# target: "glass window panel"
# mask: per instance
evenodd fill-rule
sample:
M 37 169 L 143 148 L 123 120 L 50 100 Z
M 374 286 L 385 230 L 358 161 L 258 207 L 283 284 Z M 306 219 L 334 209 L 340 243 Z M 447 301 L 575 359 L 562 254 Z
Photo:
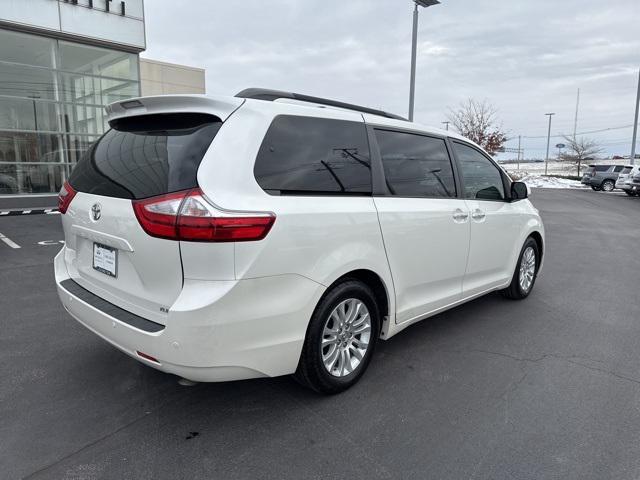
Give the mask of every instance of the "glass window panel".
M 116 77 L 131 80 L 138 80 L 138 57 L 134 54 L 67 42 L 59 41 L 60 57 L 60 69 L 75 72 L 80 72 L 95 75 Z
M 462 171 L 462 176 L 464 183 L 464 188 L 465 198 L 473 199 L 496 200 L 503 200 L 505 197 L 502 176 L 498 168 L 487 158 L 477 150 L 469 146 L 454 141 L 453 145 Z
M 4 30 L 0 30 L 0 59 L 6 62 L 11 62 L 37 66 L 49 67 L 53 67 L 52 59 L 55 40 L 49 38 L 21 33 Z
M 82 133 L 99 135 L 105 132 L 105 115 L 103 107 L 99 106 L 86 105 L 80 104 L 76 105 L 72 104 L 64 104 L 64 118 L 65 132 L 70 133 Z
M 12 64 L 0 61 L 0 95 L 55 100 L 55 86 L 54 75 L 52 71 L 44 68 L 31 67 Z
M 370 161 L 367 136 L 364 123 L 358 122 L 285 115 L 281 115 L 274 119 L 261 145 L 254 168 L 255 179 L 264 190 L 293 193 L 340 194 L 370 194 L 372 190 Z
M 100 137 L 98 136 L 72 135 L 64 135 L 63 139 L 64 145 L 63 156 L 64 160 L 63 161 L 74 165 L 81 159 L 84 154 Z
M 375 134 L 380 148 L 387 185 L 393 195 L 412 197 L 456 197 L 456 190 L 452 166 L 444 140 L 426 136 L 400 132 L 383 130 L 376 130 Z
M 121 119 L 94 146 L 73 171 L 70 183 L 77 191 L 122 198 L 143 198 L 195 187 L 197 183 L 197 170 L 208 148 L 222 123 L 215 117 L 206 114 L 176 113 L 164 115 L 151 115 Z
M 139 96 L 139 83 L 102 78 L 101 81 L 101 87 L 102 101 L 104 105 L 128 99 L 134 97 Z
M 61 96 L 63 100 L 67 102 L 89 104 L 102 105 L 100 77 L 96 77 L 84 75 L 61 72 L 59 75 L 61 86 Z
M 49 165 L 33 164 L 4 164 L 0 163 L 0 194 L 48 193 L 53 193 L 58 192 L 66 179 L 69 175 L 69 168 L 67 165 L 53 164 Z
M 32 162 L 41 162 L 62 161 L 62 157 L 51 154 L 63 148 L 60 135 L 54 134 L 41 134 L 17 132 L 9 132 L 5 131 L 0 133 L 0 161 L 21 163 Z
M 29 99 L 5 97 L 0 96 L 0 130 L 22 130 L 59 131 L 57 108 L 55 103 L 39 101 L 34 99 Z

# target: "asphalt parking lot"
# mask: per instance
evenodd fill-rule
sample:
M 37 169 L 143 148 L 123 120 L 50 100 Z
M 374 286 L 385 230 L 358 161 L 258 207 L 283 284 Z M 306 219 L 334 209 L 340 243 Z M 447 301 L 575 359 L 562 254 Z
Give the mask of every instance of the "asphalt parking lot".
M 144 366 L 117 351 L 71 319 L 59 304 L 53 281 L 52 260 L 62 240 L 59 215 L 37 215 L 0 218 L 0 232 L 21 248 L 0 245 L 0 477 L 10 479 L 198 479 L 301 478 L 504 479 L 639 479 L 640 470 L 640 198 L 581 190 L 536 190 L 531 198 L 542 213 L 548 234 L 545 267 L 530 298 L 518 303 L 493 294 L 413 326 L 380 346 L 365 377 L 354 388 L 338 396 L 323 397 L 301 388 L 290 377 L 184 387 L 173 377 Z

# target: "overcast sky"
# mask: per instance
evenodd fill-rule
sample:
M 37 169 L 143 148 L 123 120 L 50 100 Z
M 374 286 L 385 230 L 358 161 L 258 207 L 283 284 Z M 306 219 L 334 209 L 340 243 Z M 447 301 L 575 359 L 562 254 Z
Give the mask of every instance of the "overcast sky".
M 578 132 L 628 126 L 624 128 L 588 135 L 600 141 L 609 153 L 629 154 L 640 56 L 640 0 L 443 0 L 441 5 L 420 10 L 415 121 L 440 127 L 449 109 L 467 98 L 487 99 L 497 108 L 504 128 L 510 136 L 546 136 L 547 122 L 546 112 L 555 112 L 552 134 L 572 133 L 577 89 L 581 90 Z M 407 115 L 412 13 L 412 0 L 145 0 L 148 51 L 142 57 L 206 68 L 207 93 L 234 94 L 246 87 L 267 87 L 338 99 Z M 525 156 L 543 157 L 547 139 L 524 139 Z M 551 139 L 553 145 L 562 139 Z

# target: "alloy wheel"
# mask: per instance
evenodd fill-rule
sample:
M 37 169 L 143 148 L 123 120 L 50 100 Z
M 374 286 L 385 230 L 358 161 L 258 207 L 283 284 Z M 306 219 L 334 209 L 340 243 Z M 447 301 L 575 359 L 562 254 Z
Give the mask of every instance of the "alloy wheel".
M 521 290 L 525 293 L 529 291 L 532 285 L 535 273 L 536 265 L 536 255 L 533 247 L 529 246 L 524 250 L 522 257 L 519 270 L 519 283 Z
M 321 346 L 322 360 L 326 370 L 334 377 L 343 377 L 348 375 L 358 368 L 368 350 L 371 338 L 371 319 L 369 311 L 366 306 L 360 299 L 350 298 L 339 303 L 333 310 L 325 322 L 322 335 Z

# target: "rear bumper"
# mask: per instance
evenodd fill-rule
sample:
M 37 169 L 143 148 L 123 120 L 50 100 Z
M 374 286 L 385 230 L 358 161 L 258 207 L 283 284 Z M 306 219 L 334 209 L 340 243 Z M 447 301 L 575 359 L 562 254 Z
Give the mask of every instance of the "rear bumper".
M 310 317 L 325 287 L 306 278 L 294 274 L 233 281 L 205 281 L 185 279 L 183 290 L 169 310 L 163 328 L 153 332 L 143 330 L 92 305 L 91 300 L 61 285 L 70 278 L 64 263 L 64 247 L 54 260 L 58 294 L 63 305 L 73 318 L 102 338 L 131 357 L 151 367 L 195 381 L 223 381 L 290 374 L 296 369 Z M 158 360 L 154 362 L 141 356 L 136 352 L 141 352 Z

